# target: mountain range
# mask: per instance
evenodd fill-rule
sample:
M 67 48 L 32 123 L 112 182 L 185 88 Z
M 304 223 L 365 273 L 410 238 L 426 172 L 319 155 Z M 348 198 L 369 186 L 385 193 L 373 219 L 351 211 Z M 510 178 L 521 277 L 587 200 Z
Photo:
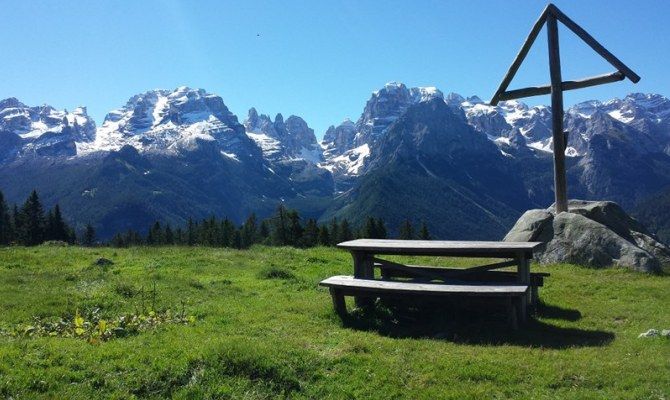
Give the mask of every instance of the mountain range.
M 356 122 L 348 119 L 327 129 L 320 144 L 307 122 L 297 115 L 272 117 L 251 108 L 243 122 L 227 108 L 221 97 L 199 89 L 153 90 L 131 97 L 125 105 L 108 113 L 99 127 L 87 114 L 85 106 L 69 111 L 46 106 L 28 106 L 13 97 L 0 101 L 0 188 L 10 202 L 20 202 L 36 188 L 47 206 L 59 202 L 64 214 L 78 227 L 93 223 L 102 239 L 129 228 L 144 230 L 154 219 L 182 226 L 189 217 L 226 216 L 240 223 L 252 211 L 263 217 L 270 215 L 280 201 L 300 211 L 302 216 L 321 219 L 346 218 L 356 226 L 367 216 L 383 217 L 392 233 L 404 218 L 426 222 L 436 239 L 500 239 L 524 210 L 549 206 L 553 200 L 551 108 L 508 101 L 492 107 L 476 96 L 445 95 L 434 87 L 410 88 L 401 83 L 389 83 L 371 94 Z M 566 110 L 568 185 L 570 198 L 614 200 L 665 235 L 670 222 L 654 220 L 653 208 L 670 194 L 670 100 L 661 95 L 633 93 L 620 100 L 580 102 Z

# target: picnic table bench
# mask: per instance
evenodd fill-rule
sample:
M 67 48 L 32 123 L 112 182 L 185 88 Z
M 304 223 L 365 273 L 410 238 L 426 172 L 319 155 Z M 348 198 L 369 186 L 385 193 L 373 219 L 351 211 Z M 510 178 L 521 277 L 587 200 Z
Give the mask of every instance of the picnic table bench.
M 448 241 L 402 240 L 373 239 L 359 239 L 341 243 L 336 246 L 351 252 L 354 264 L 354 276 L 333 276 L 319 283 L 329 288 L 336 311 L 343 317 L 347 314 L 343 296 L 354 296 L 357 307 L 367 307 L 375 297 L 434 296 L 462 296 L 505 297 L 508 308 L 510 324 L 515 328 L 518 320 L 525 321 L 529 306 L 537 303 L 537 288 L 543 284 L 543 280 L 548 274 L 530 274 L 530 263 L 534 249 L 541 244 L 537 242 Z M 490 258 L 505 259 L 505 261 L 461 269 L 428 266 L 406 265 L 376 257 L 376 255 L 397 255 Z M 516 271 L 494 271 L 509 266 L 516 266 Z M 381 279 L 375 279 L 375 268 L 381 269 Z M 401 282 L 397 278 L 407 278 Z

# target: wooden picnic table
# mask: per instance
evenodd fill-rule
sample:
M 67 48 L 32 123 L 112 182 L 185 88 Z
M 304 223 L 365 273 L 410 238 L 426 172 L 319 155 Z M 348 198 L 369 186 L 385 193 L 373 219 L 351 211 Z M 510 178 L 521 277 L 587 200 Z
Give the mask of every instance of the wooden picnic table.
M 429 281 L 433 279 L 450 279 L 455 280 L 474 274 L 485 277 L 492 276 L 488 271 L 511 266 L 516 266 L 516 283 L 524 285 L 531 285 L 530 261 L 533 256 L 533 250 L 539 246 L 540 242 L 463 241 L 413 240 L 359 239 L 340 243 L 337 247 L 350 251 L 353 257 L 354 269 L 354 278 L 363 279 L 374 279 L 374 270 L 375 266 L 414 276 L 422 277 Z M 451 257 L 485 258 L 508 259 L 504 261 L 461 269 L 446 269 L 438 267 L 433 267 L 406 265 L 378 258 L 375 255 L 447 256 Z M 523 299 L 521 307 L 522 315 L 526 314 L 527 305 L 533 300 L 530 294 Z M 369 304 L 369 299 L 364 296 L 356 296 L 356 305 L 363 306 Z M 496 272 L 496 277 L 501 273 Z

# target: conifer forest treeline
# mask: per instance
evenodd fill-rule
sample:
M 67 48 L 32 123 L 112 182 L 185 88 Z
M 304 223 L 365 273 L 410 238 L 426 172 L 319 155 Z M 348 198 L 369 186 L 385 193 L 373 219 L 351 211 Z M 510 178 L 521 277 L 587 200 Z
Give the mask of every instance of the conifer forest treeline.
M 257 244 L 300 247 L 331 246 L 341 242 L 358 238 L 388 238 L 388 232 L 385 222 L 380 218 L 368 217 L 363 225 L 358 227 L 351 226 L 347 219 L 334 219 L 326 223 L 318 223 L 316 219 L 311 218 L 304 220 L 296 210 L 288 209 L 282 204 L 278 205 L 274 214 L 267 219 L 259 220 L 255 214 L 251 214 L 242 225 L 238 225 L 228 218 L 218 218 L 214 216 L 200 220 L 189 219 L 186 225 L 173 227 L 169 223 L 155 222 L 149 227 L 146 234 L 133 230 L 116 233 L 110 241 L 102 242 L 97 240 L 94 227 L 89 223 L 79 232 L 69 225 L 63 216 L 58 204 L 48 211 L 44 209 L 37 192 L 33 190 L 22 206 L 14 205 L 11 208 L 0 191 L 0 245 L 14 245 L 32 246 L 52 241 L 88 246 L 99 245 L 107 245 L 115 247 L 124 247 L 145 245 L 152 246 L 165 246 L 169 245 L 225 247 L 242 249 Z M 431 237 L 425 222 L 416 230 L 411 220 L 405 219 L 398 228 L 398 239 L 418 239 L 429 240 Z

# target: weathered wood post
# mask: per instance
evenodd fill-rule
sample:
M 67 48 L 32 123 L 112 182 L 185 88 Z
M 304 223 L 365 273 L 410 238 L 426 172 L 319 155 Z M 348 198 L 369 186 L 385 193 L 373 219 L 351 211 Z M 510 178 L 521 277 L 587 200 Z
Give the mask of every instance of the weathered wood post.
M 565 152 L 567 145 L 566 134 L 563 130 L 563 91 L 577 89 L 619 81 L 627 78 L 636 84 L 641 78 L 607 50 L 583 29 L 552 4 L 549 4 L 535 23 L 517 55 L 490 102 L 494 106 L 500 101 L 547 94 L 551 94 L 552 118 L 552 134 L 554 153 L 554 181 L 556 212 L 560 213 L 568 210 L 567 184 L 565 162 Z M 558 28 L 559 21 L 573 32 L 596 52 L 618 70 L 608 74 L 573 81 L 562 81 L 560 59 Z M 508 87 L 529 51 L 544 24 L 547 28 L 550 74 L 550 85 L 512 90 L 508 91 Z
M 553 14 L 549 14 L 546 21 L 548 40 L 549 61 L 551 84 L 552 128 L 552 132 L 554 152 L 554 175 L 555 203 L 556 213 L 564 212 L 568 210 L 567 186 L 566 178 L 565 161 L 565 154 L 566 142 L 563 130 L 563 107 L 562 82 L 560 60 L 559 41 L 557 19 Z

